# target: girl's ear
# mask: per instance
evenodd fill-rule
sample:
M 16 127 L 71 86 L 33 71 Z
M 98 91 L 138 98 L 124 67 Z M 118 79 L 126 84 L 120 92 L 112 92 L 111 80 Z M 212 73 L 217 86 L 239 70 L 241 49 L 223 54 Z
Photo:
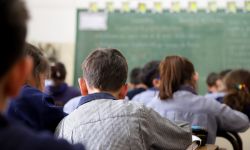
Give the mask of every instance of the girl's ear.
M 198 72 L 195 72 L 193 76 L 193 79 L 196 83 L 199 79 L 199 75 Z
M 82 95 L 84 96 L 88 95 L 88 91 L 87 87 L 86 82 L 83 78 L 78 78 L 78 81 L 80 89 Z
M 191 83 L 194 89 L 197 90 L 197 86 L 199 86 L 197 84 L 199 79 L 199 75 L 198 72 L 195 72 L 192 77 Z

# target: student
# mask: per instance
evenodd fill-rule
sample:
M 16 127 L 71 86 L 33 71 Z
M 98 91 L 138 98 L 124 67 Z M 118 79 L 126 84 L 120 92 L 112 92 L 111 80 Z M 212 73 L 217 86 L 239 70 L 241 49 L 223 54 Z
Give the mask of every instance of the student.
M 105 149 L 111 150 L 126 149 L 142 150 L 149 149 L 186 149 L 191 143 L 191 132 L 184 122 L 178 126 L 163 118 L 157 113 L 151 109 L 147 108 L 141 104 L 123 100 L 125 98 L 127 91 L 127 87 L 126 83 L 128 66 L 125 58 L 117 49 L 97 49 L 90 54 L 85 60 L 82 67 L 83 69 L 83 77 L 80 81 L 80 85 L 83 94 L 87 88 L 88 95 L 82 98 L 77 109 L 66 117 L 58 126 L 56 134 L 57 137 L 64 138 L 73 143 L 85 143 L 88 150 Z
M 158 95 L 159 79 L 159 67 L 160 61 L 152 61 L 148 63 L 143 67 L 143 72 L 142 70 L 143 75 L 143 79 L 144 83 L 148 88 L 147 90 L 135 96 L 132 100 L 138 102 L 140 102 L 146 105 L 149 102 L 156 96 Z
M 218 92 L 218 82 L 220 78 L 219 74 L 213 72 L 209 74 L 206 81 L 207 85 L 208 93 L 214 93 Z
M 47 86 L 45 92 L 47 94 L 53 97 L 57 106 L 62 106 L 71 99 L 73 98 L 81 95 L 80 90 L 76 88 L 69 86 L 66 82 L 65 84 L 66 74 L 66 69 L 63 63 L 59 62 L 54 63 L 51 68 L 51 73 L 52 85 Z
M 218 85 L 218 88 L 219 92 L 223 92 L 221 93 L 225 92 L 225 86 L 223 82 L 225 77 L 227 77 L 225 76 L 233 70 L 231 69 L 226 69 L 224 70 L 219 73 L 220 79 L 222 81 L 220 85 L 219 87 Z
M 47 59 L 44 57 L 42 52 L 37 48 L 30 44 L 27 44 L 25 50 L 25 55 L 31 57 L 33 64 L 32 74 L 28 78 L 25 85 L 23 86 L 19 95 L 15 98 L 13 98 L 7 111 L 7 116 L 14 119 L 18 120 L 26 125 L 31 128 L 39 131 L 46 130 L 53 132 L 58 124 L 66 115 L 61 107 L 55 106 L 54 101 L 51 97 L 43 93 L 45 84 L 45 80 L 47 75 L 49 71 L 49 65 Z
M 19 0 L 0 0 L 0 37 L 1 53 L 2 53 L 0 61 L 0 116 L 0 150 L 41 150 L 46 149 L 75 150 L 81 150 L 83 149 L 81 145 L 77 145 L 74 147 L 70 145 L 64 140 L 56 140 L 51 136 L 45 133 L 35 133 L 18 124 L 11 121 L 4 117 L 3 112 L 8 102 L 7 99 L 17 95 L 26 78 L 30 71 L 30 64 L 28 59 L 23 57 L 23 48 L 25 43 L 26 31 L 26 24 L 28 17 L 26 9 L 23 2 Z
M 226 75 L 224 81 L 226 90 L 226 94 L 223 100 L 225 101 L 223 102 L 231 107 L 231 108 L 242 112 L 248 116 L 249 119 L 250 117 L 250 95 L 249 91 L 250 83 L 250 75 L 249 71 L 242 69 L 238 69 L 240 70 L 236 70 L 232 71 Z
M 147 106 L 152 108 L 158 112 L 163 116 L 173 121 L 186 121 L 195 126 L 199 126 L 205 128 L 208 132 L 208 136 L 207 143 L 212 144 L 215 142 L 216 135 L 217 129 L 229 131 L 241 132 L 247 130 L 249 126 L 249 121 L 246 115 L 245 115 L 240 112 L 232 110 L 231 108 L 214 100 L 206 99 L 205 97 L 197 95 L 196 90 L 196 86 L 198 77 L 193 65 L 189 60 L 183 57 L 177 56 L 168 56 L 160 63 L 160 79 L 161 77 L 160 87 L 159 98 L 153 99 Z
M 210 99 L 214 99 L 220 102 L 224 101 L 223 100 L 224 94 L 225 96 L 224 92 L 220 92 L 220 90 L 219 90 L 223 83 L 222 82 L 220 78 L 220 75 L 216 73 L 213 72 L 209 74 L 206 81 L 207 85 L 208 92 L 205 96 L 205 97 Z
M 130 74 L 130 83 L 132 88 L 127 94 L 128 99 L 131 100 L 134 96 L 143 92 L 147 89 L 147 86 L 143 83 L 142 78 L 142 69 L 140 68 L 136 68 L 132 69 L 132 70 Z

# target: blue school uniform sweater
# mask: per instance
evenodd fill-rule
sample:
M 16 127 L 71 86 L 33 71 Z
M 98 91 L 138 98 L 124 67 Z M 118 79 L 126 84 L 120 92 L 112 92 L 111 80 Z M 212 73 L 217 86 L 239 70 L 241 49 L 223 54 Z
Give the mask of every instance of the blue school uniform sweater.
M 66 103 L 71 99 L 76 97 L 81 96 L 81 94 L 80 90 L 74 87 L 69 86 L 65 83 L 63 83 L 58 86 L 47 86 L 45 90 L 45 93 L 51 96 L 52 96 L 56 103 L 57 104 L 61 106 L 62 106 Z
M 33 132 L 22 126 L 12 122 L 8 120 L 3 116 L 0 113 L 0 149 L 3 150 L 84 150 L 83 146 L 79 144 L 75 145 L 71 145 L 64 140 L 60 140 L 54 139 L 55 138 L 51 135 L 47 133 L 37 133 Z
M 53 99 L 49 96 L 43 93 L 37 89 L 32 87 L 28 85 L 24 85 L 18 97 L 15 98 L 11 100 L 9 107 L 7 110 L 7 117 L 17 120 L 23 123 L 29 127 L 31 128 L 39 131 L 46 130 L 53 132 L 54 132 L 56 127 L 59 123 L 66 115 L 61 107 L 58 107 L 54 105 Z

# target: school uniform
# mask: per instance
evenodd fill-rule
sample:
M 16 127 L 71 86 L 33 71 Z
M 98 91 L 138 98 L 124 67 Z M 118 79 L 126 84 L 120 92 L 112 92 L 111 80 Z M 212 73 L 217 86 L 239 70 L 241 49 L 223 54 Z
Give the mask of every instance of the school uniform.
M 250 120 L 250 105 L 246 105 L 248 106 L 245 106 L 242 112 L 247 115 Z
M 81 98 L 78 108 L 62 120 L 58 127 L 57 126 L 56 136 L 67 140 L 72 143 L 84 143 L 87 150 L 95 150 L 99 149 L 106 150 L 135 150 L 158 149 L 167 149 L 171 150 L 176 149 L 186 149 L 191 143 L 191 128 L 185 123 L 180 123 L 178 126 L 167 120 L 151 109 L 146 108 L 144 105 L 130 101 L 118 100 L 108 93 L 94 93 Z
M 55 101 L 55 103 L 61 106 L 62 106 L 66 103 L 71 99 L 76 97 L 81 96 L 81 94 L 80 90 L 74 87 L 69 86 L 65 83 L 63 83 L 57 86 L 55 86 L 51 85 L 46 87 L 45 92 L 47 94 L 51 96 L 52 96 Z
M 133 97 L 145 91 L 147 89 L 143 88 L 137 88 L 130 90 L 127 94 L 128 99 L 131 100 L 133 99 Z
M 54 139 L 55 138 L 51 135 L 47 133 L 36 133 L 22 126 L 8 120 L 3 116 L 0 113 L 0 144 L 1 150 L 84 150 L 83 146 L 79 144 L 75 145 L 70 145 L 67 141 Z
M 10 103 L 9 107 L 7 110 L 7 117 L 18 120 L 19 121 L 30 128 L 34 129 L 39 131 L 46 130 L 53 132 L 58 124 L 66 115 L 63 111 L 62 107 L 58 107 L 54 105 L 54 103 L 53 99 L 49 96 L 43 93 L 37 89 L 32 87 L 28 85 L 24 85 L 18 97 L 12 99 Z
M 153 98 L 158 96 L 159 92 L 158 89 L 154 88 L 150 88 L 145 91 L 135 96 L 134 97 L 132 100 L 133 101 L 143 103 L 144 105 L 148 105 L 146 104 L 149 103 Z
M 77 97 L 76 97 L 70 100 L 64 105 L 63 110 L 65 113 L 69 114 L 75 110 L 76 109 L 77 109 L 79 103 L 82 97 L 83 96 L 79 96 Z
M 208 132 L 208 136 L 207 143 L 211 144 L 215 143 L 216 134 L 218 129 L 229 131 L 240 132 L 246 131 L 249 127 L 249 121 L 247 116 L 240 112 L 233 110 L 225 104 L 222 104 L 212 99 L 207 99 L 203 96 L 199 96 L 189 87 L 183 87 L 173 94 L 173 98 L 166 100 L 161 100 L 158 98 L 153 99 L 147 106 L 153 109 L 159 113 L 164 117 L 174 122 L 179 121 L 186 121 L 195 126 L 199 126 L 205 128 Z
M 223 103 L 223 99 L 225 95 L 225 93 L 223 92 L 216 92 L 214 93 L 207 93 L 205 96 L 205 98 L 209 99 L 213 99 L 219 101 L 217 102 Z

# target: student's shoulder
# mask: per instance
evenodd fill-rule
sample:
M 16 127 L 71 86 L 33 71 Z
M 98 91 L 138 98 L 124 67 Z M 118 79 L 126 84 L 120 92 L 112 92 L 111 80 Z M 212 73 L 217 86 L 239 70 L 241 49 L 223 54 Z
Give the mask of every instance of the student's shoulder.
M 0 131 L 0 143 L 3 150 L 7 149 L 20 150 L 31 150 L 35 149 L 37 150 L 48 149 L 52 149 L 71 150 L 81 150 L 84 148 L 80 145 L 73 146 L 64 140 L 60 140 L 56 139 L 51 135 L 48 133 L 36 133 L 24 127 L 20 126 L 9 126 L 4 129 L 4 131 Z
M 30 93 L 30 95 L 33 94 L 39 94 L 43 93 L 39 90 L 35 88 L 28 85 L 24 85 L 21 91 L 22 94 Z
M 195 97 L 197 104 L 196 106 L 201 108 L 204 111 L 212 115 L 213 114 L 219 113 L 217 112 L 224 107 L 225 107 L 225 104 L 222 104 L 213 98 L 209 98 L 204 96 L 198 95 L 200 96 L 196 96 L 196 99 Z
M 71 95 L 80 96 L 81 94 L 81 93 L 79 89 L 73 86 L 68 86 L 67 91 L 67 92 L 73 94 Z
M 135 115 L 139 117 L 145 116 L 147 114 L 152 111 L 152 109 L 147 107 L 142 103 L 135 101 L 124 101 L 123 109 L 128 110 L 130 111 L 127 111 L 131 114 L 129 115 Z

